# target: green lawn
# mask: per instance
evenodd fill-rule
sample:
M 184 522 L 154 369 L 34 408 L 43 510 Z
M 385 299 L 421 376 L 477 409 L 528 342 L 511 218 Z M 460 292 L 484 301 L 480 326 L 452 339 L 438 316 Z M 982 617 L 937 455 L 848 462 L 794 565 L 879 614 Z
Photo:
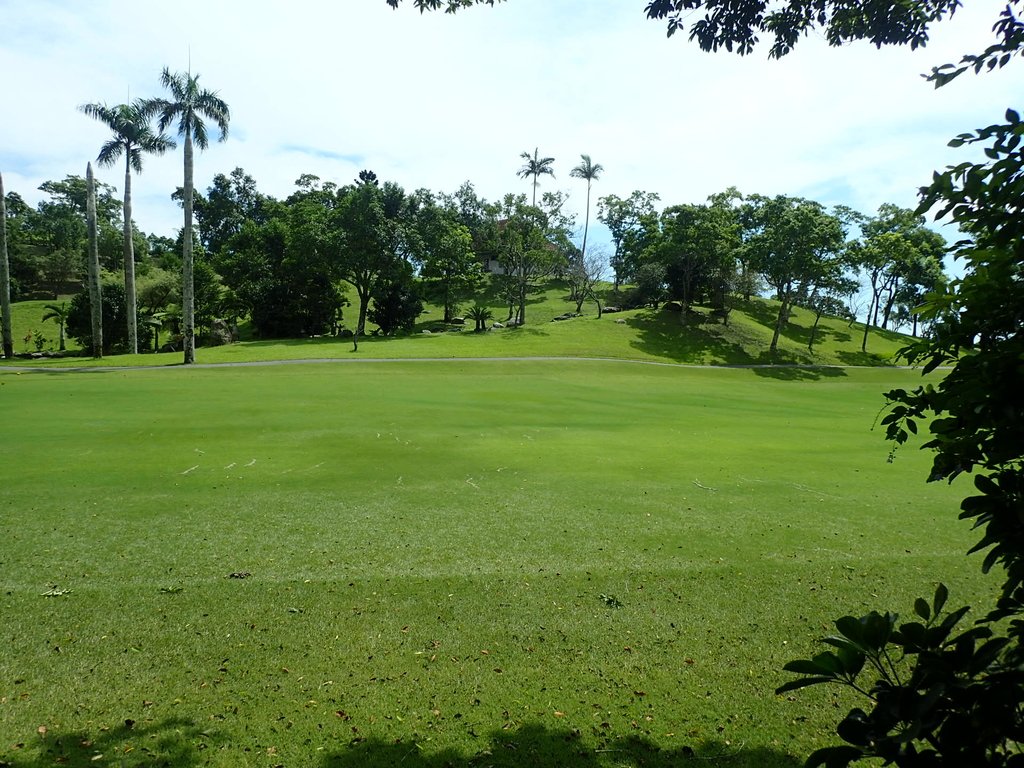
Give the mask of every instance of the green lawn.
M 851 700 L 822 689 L 776 698 L 785 661 L 808 655 L 833 618 L 874 608 L 904 610 L 943 579 L 959 605 L 995 587 L 963 553 L 975 539 L 955 515 L 963 486 L 925 485 L 928 456 L 908 446 L 888 465 L 882 434 L 871 428 L 886 388 L 914 384 L 918 374 L 892 369 L 708 369 L 601 362 L 469 360 L 65 373 L 0 373 L 5 426 L 0 458 L 5 471 L 0 504 L 3 651 L 0 655 L 0 762 L 21 768 L 53 765 L 192 766 L 658 766 L 685 764 L 691 755 L 729 766 L 798 766 L 810 750 L 833 741 L 832 728 Z M 367 357 L 391 345 L 505 343 L 496 335 L 396 340 L 365 347 Z

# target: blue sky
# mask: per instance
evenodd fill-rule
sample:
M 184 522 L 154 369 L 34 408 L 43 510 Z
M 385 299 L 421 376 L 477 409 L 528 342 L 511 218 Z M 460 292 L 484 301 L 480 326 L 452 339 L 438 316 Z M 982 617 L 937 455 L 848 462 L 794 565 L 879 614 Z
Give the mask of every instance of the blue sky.
M 976 156 L 946 147 L 949 137 L 998 120 L 1018 94 L 1020 64 L 983 77 L 968 75 L 935 91 L 919 74 L 987 45 L 999 3 L 975 2 L 935 29 L 928 48 L 876 50 L 866 43 L 831 50 L 819 38 L 808 39 L 783 61 L 769 61 L 765 50 L 743 59 L 726 53 L 707 54 L 643 16 L 644 0 L 511 0 L 495 8 L 480 7 L 455 15 L 420 15 L 409 5 L 393 12 L 383 0 L 303 1 L 292 3 L 181 0 L 175 7 L 124 0 L 0 0 L 0 69 L 6 73 L 5 96 L 12 109 L 0 123 L 0 168 L 7 188 L 36 203 L 40 182 L 83 172 L 107 136 L 105 127 L 75 110 L 84 102 L 114 103 L 158 94 L 161 68 L 199 72 L 202 84 L 219 92 L 233 110 L 229 140 L 196 157 L 196 186 L 204 190 L 214 175 L 242 166 L 265 193 L 285 197 L 303 172 L 344 184 L 365 167 L 406 187 L 451 191 L 468 179 L 490 200 L 509 192 L 529 193 L 529 183 L 515 176 L 523 150 L 555 157 L 555 179 L 543 179 L 542 189 L 567 190 L 582 222 L 586 186 L 568 175 L 584 152 L 606 168 L 593 193 L 626 196 L 635 188 L 659 193 L 664 205 L 699 201 L 732 185 L 747 193 L 802 195 L 871 213 L 884 201 L 913 207 L 917 190 L 937 168 Z M 181 152 L 146 159 L 145 173 L 134 180 L 136 222 L 146 231 L 171 235 L 180 224 L 180 211 L 169 197 L 181 178 Z M 123 167 L 98 170 L 99 179 L 121 188 Z

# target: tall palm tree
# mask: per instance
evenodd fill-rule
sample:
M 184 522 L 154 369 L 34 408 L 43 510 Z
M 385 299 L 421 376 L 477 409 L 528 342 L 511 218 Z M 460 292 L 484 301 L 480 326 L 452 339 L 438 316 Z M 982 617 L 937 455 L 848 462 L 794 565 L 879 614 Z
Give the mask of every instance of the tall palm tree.
M 134 270 L 134 251 L 132 231 L 131 172 L 142 173 L 142 153 L 162 154 L 176 144 L 162 133 L 154 134 L 150 125 L 154 112 L 151 102 L 139 99 L 131 104 L 122 104 L 111 107 L 96 103 L 82 105 L 78 108 L 85 114 L 98 120 L 109 127 L 114 136 L 102 146 L 97 159 L 99 166 L 113 166 L 123 154 L 126 160 L 125 173 L 123 217 L 123 248 L 126 312 L 129 351 L 133 354 L 138 353 L 137 314 L 137 305 Z
M 171 100 L 157 99 L 150 102 L 158 117 L 158 126 L 161 132 L 173 123 L 177 123 L 178 134 L 184 138 L 184 192 L 183 266 L 182 323 L 184 364 L 195 363 L 195 304 L 193 270 L 193 242 L 192 229 L 193 207 L 193 141 L 202 151 L 208 147 L 208 135 L 204 118 L 214 122 L 220 130 L 219 141 L 226 141 L 230 116 L 229 106 L 213 91 L 200 89 L 198 82 L 199 76 L 189 73 L 172 73 L 165 67 L 161 75 L 161 83 L 171 93 Z
M 588 229 L 589 225 L 590 199 L 591 185 L 593 181 L 599 180 L 600 173 L 604 170 L 602 165 L 598 163 L 593 163 L 590 156 L 586 154 L 581 154 L 581 162 L 570 171 L 570 176 L 574 178 L 586 179 L 587 185 L 586 212 L 584 236 L 581 251 L 581 259 L 585 258 Z
M 517 172 L 517 176 L 524 179 L 533 176 L 533 194 L 532 205 L 536 206 L 536 194 L 540 175 L 549 175 L 554 178 L 553 166 L 554 158 L 551 157 L 539 158 L 539 152 L 536 147 L 532 156 L 527 152 L 521 153 L 521 158 L 525 160 L 525 164 Z
M 10 280 L 6 228 L 6 205 L 5 201 L 2 174 L 0 174 L 0 322 L 2 338 L 2 349 L 5 358 L 12 359 L 14 354 L 11 321 Z

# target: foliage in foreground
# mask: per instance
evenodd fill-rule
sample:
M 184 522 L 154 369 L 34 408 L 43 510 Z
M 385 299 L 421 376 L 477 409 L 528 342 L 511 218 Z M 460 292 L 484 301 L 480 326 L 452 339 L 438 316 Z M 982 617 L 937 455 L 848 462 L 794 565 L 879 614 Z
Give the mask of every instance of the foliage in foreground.
M 954 364 L 953 370 L 937 384 L 889 391 L 890 413 L 883 419 L 889 439 L 900 445 L 918 430 L 918 420 L 932 416 L 931 439 L 922 446 L 935 452 L 930 480 L 952 480 L 962 473 L 974 473 L 977 494 L 963 500 L 960 515 L 983 533 L 971 552 L 987 550 L 982 570 L 1001 565 L 1006 573 L 996 608 L 971 629 L 952 635 L 968 608 L 962 608 L 939 619 L 947 594 L 941 584 L 931 604 L 919 598 L 914 611 L 923 622 L 900 623 L 894 614 L 871 613 L 859 619 L 847 616 L 835 622 L 839 633 L 823 640 L 837 650 L 788 664 L 786 669 L 807 676 L 779 687 L 778 693 L 820 683 L 836 683 L 854 688 L 873 702 L 871 712 L 853 708 L 836 730 L 848 744 L 816 751 L 807 765 L 844 766 L 862 758 L 877 757 L 897 766 L 1024 766 L 1024 526 L 1024 414 L 1019 404 L 1024 385 L 1024 268 L 1024 197 L 1024 153 L 1019 149 L 1024 126 L 1018 114 L 1009 109 L 1006 123 L 959 136 L 951 144 L 991 143 L 985 149 L 989 164 L 961 164 L 936 177 L 923 191 L 922 211 L 940 205 L 938 216 L 950 216 L 972 238 L 957 244 L 958 256 L 966 261 L 967 275 L 931 297 L 921 312 L 935 320 L 935 335 L 910 345 L 902 353 L 909 363 L 922 365 L 925 374 L 944 364 Z M 871 685 L 858 681 L 864 667 L 876 677 Z

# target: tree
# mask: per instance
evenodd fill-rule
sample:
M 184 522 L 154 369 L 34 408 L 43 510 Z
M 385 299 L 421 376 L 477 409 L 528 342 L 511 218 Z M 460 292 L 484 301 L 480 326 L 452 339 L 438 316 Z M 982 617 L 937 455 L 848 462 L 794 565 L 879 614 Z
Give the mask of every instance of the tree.
M 711 296 L 721 310 L 725 308 L 725 294 L 735 268 L 735 251 L 739 243 L 738 225 L 732 208 L 704 205 L 677 205 L 666 209 L 661 216 L 661 237 L 650 250 L 651 258 L 665 266 L 665 279 L 669 286 L 672 298 L 678 299 L 682 307 L 681 322 L 686 325 L 691 307 L 701 295 Z
M 7 240 L 7 224 L 6 201 L 3 184 L 2 174 L 0 174 L 0 333 L 2 333 L 2 350 L 5 358 L 12 359 L 14 354 L 13 346 L 11 304 L 10 275 Z
M 517 176 L 524 179 L 533 176 L 533 181 L 532 185 L 533 189 L 532 205 L 536 206 L 536 195 L 539 184 L 539 177 L 542 175 L 549 175 L 554 179 L 553 163 L 555 158 L 549 157 L 539 158 L 539 149 L 535 147 L 535 151 L 532 156 L 527 152 L 521 153 L 521 157 L 525 162 L 523 166 L 517 171 Z
M 963 0 L 790 0 L 779 5 L 759 0 L 644 0 L 647 18 L 666 21 L 668 37 L 684 30 L 691 23 L 688 37 L 706 51 L 723 49 L 743 55 L 752 53 L 762 33 L 774 37 L 768 56 L 778 59 L 791 52 L 801 37 L 817 32 L 833 46 L 840 46 L 855 40 L 868 40 L 876 46 L 909 44 L 914 49 L 927 45 L 930 25 L 953 17 Z M 997 40 L 980 53 L 965 55 L 957 65 L 948 64 L 934 68 L 928 78 L 938 87 L 971 69 L 978 72 L 1004 66 L 1019 52 L 1024 42 L 1024 24 L 1019 17 L 1022 0 L 1009 0 L 1000 12 L 992 28 Z M 493 5 L 502 0 L 413 0 L 413 5 L 421 12 L 443 8 L 449 13 L 477 4 Z M 385 0 L 396 9 L 401 0 Z
M 397 276 L 404 263 L 406 228 L 410 223 L 404 190 L 392 181 L 379 186 L 374 179 L 338 190 L 335 207 L 329 214 L 325 247 L 331 251 L 332 266 L 338 278 L 350 284 L 356 291 L 358 302 L 358 314 L 355 339 L 364 333 L 371 297 Z
M 246 221 L 261 223 L 268 219 L 270 199 L 258 191 L 255 179 L 240 167 L 236 167 L 228 177 L 223 174 L 216 174 L 211 185 L 204 196 L 194 192 L 194 215 L 199 228 L 199 240 L 215 261 L 232 236 L 238 233 Z
M 184 193 L 183 198 L 184 218 L 182 264 L 183 301 L 182 310 L 184 364 L 195 363 L 195 310 L 193 244 L 193 142 L 201 150 L 208 148 L 208 135 L 205 120 L 210 120 L 219 128 L 219 141 L 226 141 L 230 116 L 229 106 L 213 91 L 199 88 L 199 76 L 189 73 L 172 73 L 165 67 L 161 75 L 161 83 L 171 94 L 171 100 L 161 99 L 153 100 L 150 106 L 158 116 L 158 126 L 161 133 L 176 122 L 178 135 L 184 138 Z
M 880 206 L 877 216 L 861 221 L 862 239 L 851 245 L 851 259 L 854 267 L 866 276 L 869 292 L 869 303 L 862 340 L 862 351 L 866 351 L 868 331 L 871 326 L 879 327 L 879 312 L 882 316 L 881 328 L 886 328 L 894 305 L 901 288 L 907 281 L 926 280 L 931 269 L 928 264 L 938 262 L 941 273 L 941 260 L 946 250 L 944 238 L 924 226 L 924 218 L 913 211 L 887 203 Z
M 66 324 L 66 332 L 68 336 L 77 340 L 83 349 L 93 350 L 93 356 L 97 357 L 117 351 L 124 351 L 127 347 L 127 321 L 125 314 L 124 285 L 118 276 L 107 273 L 102 279 L 101 300 L 98 308 L 101 318 L 102 337 L 98 339 L 93 333 L 92 317 L 94 308 L 90 297 L 85 292 L 74 295 L 71 299 Z M 148 347 L 150 328 L 142 318 L 137 318 L 141 344 Z M 100 347 L 99 355 L 94 349 Z
M 403 264 L 392 279 L 383 284 L 378 285 L 373 295 L 373 305 L 368 314 L 368 318 L 379 326 L 381 332 L 387 337 L 399 332 L 408 332 L 412 330 L 418 316 L 423 310 L 423 304 L 413 280 L 412 267 L 408 264 Z
M 469 317 L 474 320 L 474 332 L 482 332 L 487 330 L 486 325 L 487 321 L 493 318 L 493 314 L 492 310 L 485 306 L 478 304 L 472 307 L 469 311 Z
M 504 223 L 500 229 L 499 239 L 501 251 L 500 260 L 512 287 L 510 308 L 515 307 L 515 325 L 523 325 L 526 321 L 526 306 L 529 295 L 538 288 L 540 281 L 551 276 L 566 265 L 564 254 L 549 238 L 551 232 L 548 215 L 535 206 L 526 206 L 524 196 L 506 195 L 502 203 L 494 208 L 497 217 Z
M 480 283 L 483 277 L 479 260 L 473 250 L 473 237 L 468 227 L 459 222 L 455 209 L 440 207 L 428 193 L 421 191 L 416 195 L 420 202 L 420 207 L 415 216 L 415 231 L 418 237 L 418 261 L 420 265 L 420 275 L 424 282 L 428 295 L 434 296 L 443 307 L 444 322 L 450 322 L 457 311 L 459 302 L 469 296 Z
M 83 113 L 104 123 L 115 135 L 101 147 L 97 160 L 100 166 L 113 166 L 123 154 L 125 158 L 125 175 L 123 212 L 123 258 L 126 301 L 126 316 L 128 320 L 128 352 L 134 354 L 138 352 L 137 328 L 135 322 L 137 310 L 132 222 L 132 209 L 131 172 L 141 173 L 143 153 L 161 154 L 175 146 L 174 142 L 162 134 L 154 134 L 150 126 L 150 121 L 154 115 L 153 102 L 139 99 L 131 104 L 123 104 L 112 107 L 96 103 L 86 104 L 78 107 Z
M 597 284 L 603 276 L 606 262 L 603 253 L 593 251 L 589 254 L 580 253 L 571 255 L 567 272 L 567 278 L 570 284 L 571 294 L 576 304 L 576 314 L 581 313 L 583 303 L 589 298 L 597 304 L 599 319 L 602 314 L 601 303 L 597 296 L 596 289 Z
M 53 303 L 44 305 L 44 313 L 41 319 L 42 323 L 52 319 L 58 325 L 59 331 L 59 351 L 66 351 L 65 328 L 69 312 L 69 308 L 66 301 L 59 304 Z
M 589 154 L 581 154 L 581 162 L 570 171 L 570 177 L 577 178 L 587 181 L 586 209 L 584 235 L 581 249 L 581 254 L 585 259 L 589 222 L 591 187 L 592 182 L 598 180 L 604 169 L 599 163 L 593 163 Z
M 762 274 L 769 285 L 774 288 L 780 305 L 769 350 L 774 354 L 783 327 L 788 322 L 790 309 L 797 300 L 810 294 L 814 287 L 830 280 L 843 269 L 842 250 L 845 243 L 845 230 L 839 218 L 826 212 L 818 202 L 780 195 L 770 198 L 753 194 L 747 199 L 748 218 L 753 224 L 753 233 L 746 244 L 752 267 Z
M 629 280 L 641 262 L 641 254 L 650 245 L 657 233 L 657 213 L 654 204 L 660 200 L 657 194 L 634 190 L 626 200 L 612 194 L 598 199 L 598 217 L 610 230 L 614 247 L 614 252 L 610 261 L 614 276 L 613 289 L 617 292 L 622 282 Z

